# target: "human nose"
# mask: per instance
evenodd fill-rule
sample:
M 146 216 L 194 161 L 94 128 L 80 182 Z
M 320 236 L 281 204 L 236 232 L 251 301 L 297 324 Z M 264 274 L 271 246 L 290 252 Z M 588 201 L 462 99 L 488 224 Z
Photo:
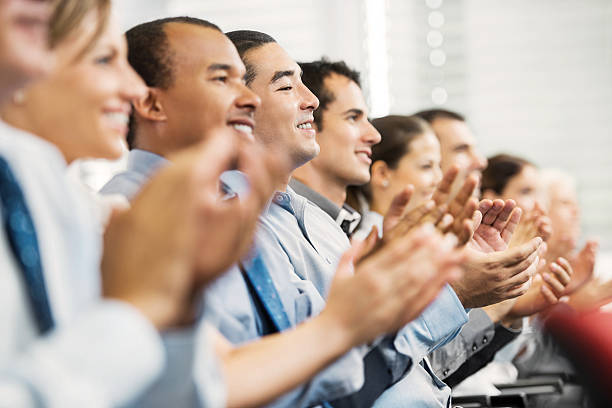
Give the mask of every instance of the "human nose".
M 365 121 L 366 123 L 365 128 L 362 134 L 362 139 L 366 144 L 375 145 L 381 142 L 381 136 L 377 129 L 372 125 L 370 121 L 366 119 Z
M 122 77 L 120 90 L 123 98 L 129 101 L 136 100 L 145 96 L 147 91 L 147 88 L 145 83 L 142 79 L 126 61 L 122 66 L 122 69 L 120 73 L 121 77 Z
M 301 96 L 300 94 L 301 99 L 300 108 L 303 110 L 311 110 L 313 111 L 317 109 L 319 105 L 319 100 L 306 86 L 302 84 L 301 87 Z
M 236 100 L 236 104 L 238 108 L 245 109 L 249 110 L 253 112 L 261 105 L 261 100 L 258 95 L 245 85 L 240 83 L 240 92 L 239 96 Z

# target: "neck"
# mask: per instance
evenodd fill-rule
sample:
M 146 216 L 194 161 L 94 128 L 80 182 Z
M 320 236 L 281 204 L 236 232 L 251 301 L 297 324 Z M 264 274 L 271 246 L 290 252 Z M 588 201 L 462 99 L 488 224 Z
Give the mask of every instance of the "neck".
M 372 184 L 372 190 L 371 194 L 372 196 L 371 201 L 369 204 L 369 208 L 370 210 L 383 215 L 387 212 L 393 198 L 386 190 L 375 190 L 375 186 Z
M 348 186 L 336 179 L 331 178 L 314 168 L 311 163 L 308 163 L 294 171 L 293 176 L 298 180 L 320 194 L 324 196 L 339 207 L 342 207 L 346 200 L 346 189 Z
M 26 108 L 9 103 L 4 106 L 0 112 L 1 118 L 9 125 L 27 132 L 52 144 L 60 151 L 67 164 L 69 164 L 75 159 L 70 156 L 69 149 L 66 149 L 66 144 L 61 140 L 56 140 L 52 138 L 45 132 L 40 130 L 31 119 Z
M 178 140 L 174 135 L 168 133 L 166 128 L 161 124 L 152 124 L 140 122 L 137 125 L 137 132 L 135 139 L 134 148 L 150 152 L 166 158 L 171 154 L 178 151 L 182 149 L 171 142 Z M 186 147 L 182 147 L 183 150 Z

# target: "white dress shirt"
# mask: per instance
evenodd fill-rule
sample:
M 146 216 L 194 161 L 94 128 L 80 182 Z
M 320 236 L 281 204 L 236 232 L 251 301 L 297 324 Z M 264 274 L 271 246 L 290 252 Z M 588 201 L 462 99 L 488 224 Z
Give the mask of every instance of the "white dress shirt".
M 91 201 L 65 179 L 66 164 L 60 152 L 50 143 L 0 122 L 0 153 L 8 162 L 24 193 L 36 230 L 47 289 L 56 326 L 48 335 L 39 336 L 27 299 L 19 265 L 15 260 L 3 227 L 0 233 L 0 407 L 46 406 L 51 407 L 107 407 L 127 404 L 153 381 L 162 370 L 164 363 L 164 348 L 157 331 L 137 310 L 122 302 L 100 299 L 100 260 L 102 244 L 99 229 L 99 215 Z

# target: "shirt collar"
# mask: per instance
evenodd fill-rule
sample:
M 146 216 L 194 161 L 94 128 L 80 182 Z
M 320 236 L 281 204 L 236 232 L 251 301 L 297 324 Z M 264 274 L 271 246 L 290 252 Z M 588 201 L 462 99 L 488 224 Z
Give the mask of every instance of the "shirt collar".
M 161 167 L 166 165 L 170 162 L 165 158 L 159 155 L 145 150 L 138 149 L 134 149 L 129 152 L 128 156 L 127 169 L 143 175 L 150 175 Z
M 288 184 L 298 194 L 308 199 L 331 217 L 342 229 L 349 237 L 357 227 L 361 219 L 361 214 L 345 203 L 342 207 L 339 207 L 329 199 L 304 184 L 293 177 Z

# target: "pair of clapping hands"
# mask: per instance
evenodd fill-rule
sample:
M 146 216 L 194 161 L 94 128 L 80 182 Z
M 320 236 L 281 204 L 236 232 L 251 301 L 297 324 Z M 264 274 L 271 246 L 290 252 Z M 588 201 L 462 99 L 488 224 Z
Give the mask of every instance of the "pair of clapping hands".
M 169 158 L 171 164 L 161 169 L 134 199 L 130 208 L 116 212 L 110 220 L 105 233 L 102 264 L 103 296 L 132 304 L 160 330 L 192 324 L 197 317 L 197 307 L 203 288 L 246 254 L 250 248 L 258 217 L 277 186 L 282 185 L 290 167 L 275 155 L 266 152 L 256 145 L 236 139 L 232 134 L 221 131 L 211 136 L 203 143 Z M 455 241 L 443 237 L 431 228 L 423 227 L 388 242 L 373 251 L 365 242 L 356 244 L 342 257 L 322 315 L 327 325 L 331 322 L 343 344 L 348 348 L 373 340 L 381 334 L 394 331 L 420 314 L 447 281 L 457 278 L 461 256 L 454 251 Z M 229 199 L 219 192 L 219 176 L 228 169 L 238 169 L 247 176 L 250 186 L 249 194 Z
M 432 199 L 408 212 L 404 211 L 410 200 L 412 188 L 408 187 L 396 197 L 385 216 L 383 240 L 392 240 L 424 224 L 435 225 L 439 233 L 454 236 L 457 243 L 456 251 L 461 253 L 463 274 L 451 284 L 465 307 L 479 307 L 488 306 L 493 309 L 490 313 L 496 322 L 508 317 L 517 318 L 538 312 L 559 301 L 570 281 L 572 273 L 571 265 L 563 257 L 547 265 L 542 259 L 547 246 L 543 242 L 551 234 L 550 221 L 541 209 L 536 208 L 521 222 L 522 210 L 511 200 L 483 200 L 479 202 L 473 197 L 478 181 L 475 176 L 468 177 L 455 197 L 450 198 L 451 188 L 458 174 L 458 168 L 451 168 L 444 176 Z M 531 285 L 533 279 L 537 284 Z

